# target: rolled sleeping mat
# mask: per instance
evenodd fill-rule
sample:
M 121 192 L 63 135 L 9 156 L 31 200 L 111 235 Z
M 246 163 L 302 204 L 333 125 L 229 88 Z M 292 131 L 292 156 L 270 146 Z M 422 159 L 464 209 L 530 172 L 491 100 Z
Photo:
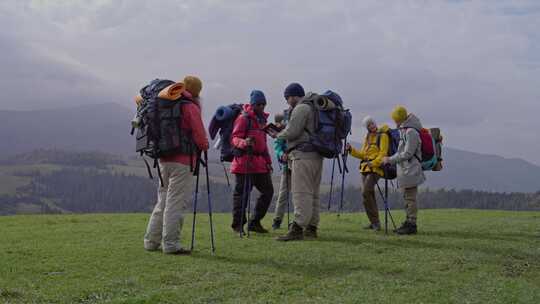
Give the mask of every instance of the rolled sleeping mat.
M 331 110 L 336 108 L 336 105 L 328 98 L 324 96 L 320 96 L 320 95 L 316 98 L 315 102 L 317 107 L 323 110 Z
M 229 119 L 232 118 L 233 114 L 233 109 L 232 109 L 228 106 L 220 106 L 216 111 L 215 116 L 214 116 L 217 121 L 224 121 Z
M 162 99 L 169 100 L 176 100 L 180 98 L 185 90 L 185 88 L 184 83 L 180 82 L 169 85 L 158 93 L 158 97 Z
M 139 105 L 140 107 L 141 102 L 142 104 L 143 99 L 141 95 L 139 94 L 136 96 L 135 96 L 134 100 L 138 107 Z
M 440 128 L 431 128 L 429 129 L 432 136 L 436 143 L 437 142 L 441 142 L 442 140 L 442 138 Z
M 432 171 L 441 171 L 443 168 L 443 161 L 441 157 L 442 155 L 442 145 L 443 137 L 441 133 L 440 128 L 430 128 L 429 130 L 433 139 L 435 143 L 435 151 L 437 158 L 437 162 L 433 168 L 432 167 Z

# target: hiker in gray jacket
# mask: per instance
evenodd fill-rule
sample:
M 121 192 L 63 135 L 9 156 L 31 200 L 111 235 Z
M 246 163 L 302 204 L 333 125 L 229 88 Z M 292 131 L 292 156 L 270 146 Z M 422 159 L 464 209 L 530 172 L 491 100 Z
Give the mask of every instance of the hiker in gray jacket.
M 323 164 L 323 157 L 317 152 L 306 148 L 310 141 L 310 134 L 315 133 L 315 114 L 313 108 L 309 105 L 301 102 L 304 95 L 304 91 L 301 85 L 292 82 L 285 90 L 284 95 L 292 109 L 291 115 L 286 128 L 277 135 L 277 139 L 285 140 L 288 148 L 288 166 L 291 170 L 291 191 L 294 208 L 294 220 L 290 226 L 287 234 L 276 239 L 279 241 L 289 241 L 302 240 L 305 238 L 316 238 L 319 221 L 320 202 L 319 195 L 320 186 Z
M 408 114 L 407 110 L 401 106 L 397 106 L 392 113 L 392 117 L 400 131 L 400 140 L 397 152 L 393 156 L 383 158 L 383 163 L 388 164 L 397 164 L 397 178 L 398 184 L 403 193 L 407 219 L 396 231 L 399 234 L 416 234 L 417 230 L 417 200 L 418 186 L 425 181 L 425 177 L 420 160 L 422 158 L 421 141 L 419 131 L 423 128 L 420 121 L 414 114 Z

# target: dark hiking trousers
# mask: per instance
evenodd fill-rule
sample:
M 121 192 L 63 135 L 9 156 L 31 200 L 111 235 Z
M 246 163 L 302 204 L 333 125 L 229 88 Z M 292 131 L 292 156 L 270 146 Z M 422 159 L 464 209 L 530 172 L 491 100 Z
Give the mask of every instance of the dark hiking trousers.
M 376 200 L 375 192 L 375 188 L 377 183 L 379 179 L 379 175 L 372 173 L 362 174 L 362 179 L 363 185 L 362 189 L 363 197 L 363 202 L 366 214 L 371 224 L 379 224 L 379 212 Z
M 233 219 L 232 228 L 240 227 L 241 223 L 246 224 L 246 218 L 245 213 L 246 213 L 248 193 L 243 193 L 246 189 L 246 177 L 251 185 L 251 187 L 246 191 L 251 192 L 254 186 L 261 194 L 257 200 L 252 216 L 250 220 L 259 221 L 263 219 L 267 212 L 273 198 L 274 190 L 270 173 L 264 173 L 262 174 L 235 174 L 236 183 L 233 195 Z M 243 199 L 244 201 L 244 210 L 242 210 Z

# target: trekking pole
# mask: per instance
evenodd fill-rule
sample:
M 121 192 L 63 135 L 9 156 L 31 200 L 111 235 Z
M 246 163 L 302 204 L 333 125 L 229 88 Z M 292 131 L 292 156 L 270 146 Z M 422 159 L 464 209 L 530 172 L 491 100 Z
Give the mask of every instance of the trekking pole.
M 391 220 L 393 225 L 394 229 L 396 229 L 396 226 L 391 214 L 390 211 L 388 200 L 388 179 L 385 178 L 385 196 L 386 200 L 385 207 L 386 219 L 385 226 L 385 232 L 387 235 L 388 231 L 388 219 L 387 219 L 389 216 Z
M 388 197 L 388 180 L 385 176 L 385 198 L 384 202 L 385 214 L 385 234 L 388 234 L 388 218 L 389 210 L 387 205 Z
M 334 181 L 335 167 L 337 155 L 333 160 L 332 167 L 332 171 L 330 189 L 328 203 L 327 211 L 328 210 L 329 212 L 331 208 L 331 204 L 333 193 L 333 187 Z
M 250 198 L 249 191 L 250 193 L 249 176 L 248 172 L 249 166 L 249 156 L 251 153 L 251 149 L 249 146 L 247 150 L 248 157 L 248 161 L 246 161 L 245 166 L 244 183 L 242 197 L 241 212 L 241 216 L 240 223 L 241 225 L 239 234 L 242 239 L 244 235 L 244 231 L 243 229 L 245 222 L 244 223 L 245 214 L 245 210 L 247 205 Z M 248 232 L 248 238 L 249 236 L 249 230 Z
M 287 219 L 288 223 L 287 227 L 291 226 L 290 225 L 290 202 L 291 198 L 290 187 L 289 188 L 290 183 L 290 179 L 289 170 L 287 166 L 285 169 L 286 178 L 287 196 Z
M 214 228 L 213 223 L 212 213 L 211 192 L 210 187 L 209 170 L 208 155 L 207 151 L 204 151 L 204 160 L 206 165 L 205 167 L 206 175 L 207 191 L 208 209 L 210 228 L 211 242 L 211 246 L 212 254 L 216 253 L 215 252 Z
M 253 175 L 249 174 L 247 176 L 248 183 L 247 202 L 247 226 L 248 224 L 247 231 L 247 236 L 249 239 L 250 235 L 249 225 L 251 214 L 251 201 L 252 181 L 252 176 Z M 251 160 L 248 161 L 248 162 L 249 163 Z
M 243 238 L 244 232 L 243 228 L 245 223 L 244 224 L 245 212 L 245 208 L 247 204 L 247 193 L 248 189 L 247 170 L 247 164 L 246 162 L 245 169 L 244 181 L 243 189 L 241 207 L 241 212 L 240 225 L 239 234 L 240 238 Z
M 388 215 L 390 212 L 387 206 L 387 199 L 385 196 L 378 183 L 376 185 L 379 193 L 382 199 L 383 199 L 383 203 L 385 211 L 385 234 L 387 234 L 388 230 L 388 224 L 387 220 Z
M 224 162 L 221 162 L 224 172 L 226 178 L 229 191 L 231 191 L 231 186 L 229 176 L 227 172 L 227 170 Z
M 196 184 L 195 191 L 193 199 L 193 214 L 192 229 L 191 244 L 190 249 L 192 252 L 194 248 L 195 238 L 196 217 L 197 211 L 198 196 L 199 190 L 199 183 L 200 177 L 199 179 L 200 159 L 200 155 L 198 155 L 197 158 L 197 163 L 195 168 L 196 180 Z
M 387 211 L 393 225 L 394 229 L 397 229 L 396 225 L 392 216 L 390 212 L 390 210 L 388 198 L 389 197 L 388 190 L 388 181 L 389 181 L 386 177 L 385 179 L 385 193 L 386 201 L 385 208 Z M 385 176 L 389 176 L 387 174 L 387 168 L 386 164 L 383 168 Z
M 384 169 L 385 171 L 385 194 L 383 194 L 383 192 L 380 187 L 378 183 L 376 185 L 378 189 L 380 195 L 383 200 L 383 202 L 385 210 L 385 234 L 388 234 L 388 217 L 389 217 L 391 221 L 394 228 L 395 229 L 397 228 L 390 210 L 388 202 L 388 180 L 386 177 L 386 169 Z
M 348 152 L 346 148 L 347 144 L 347 138 L 346 136 L 344 143 L 342 158 L 343 164 L 341 187 L 341 195 L 338 216 L 339 217 L 343 207 L 344 195 L 345 177 L 348 172 L 347 164 Z

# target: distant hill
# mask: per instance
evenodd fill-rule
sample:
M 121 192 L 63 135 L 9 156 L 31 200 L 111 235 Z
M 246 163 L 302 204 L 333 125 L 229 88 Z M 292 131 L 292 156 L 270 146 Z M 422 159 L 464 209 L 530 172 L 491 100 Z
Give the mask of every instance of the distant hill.
M 0 215 L 27 213 L 61 213 L 132 212 L 149 211 L 154 203 L 157 179 L 150 180 L 142 162 L 129 158 L 124 158 L 100 152 L 72 152 L 60 150 L 48 150 L 43 149 L 19 155 L 0 162 Z M 501 193 L 466 190 L 459 191 L 451 190 L 428 191 L 427 189 L 419 194 L 419 202 L 423 208 L 464 208 L 522 210 L 540 210 L 540 193 Z M 223 169 L 220 163 L 210 162 L 210 179 L 215 211 L 230 212 L 232 195 L 231 190 L 223 176 Z M 340 202 L 339 178 L 336 178 L 336 186 L 330 210 L 336 211 L 340 205 L 344 211 L 361 211 L 362 196 L 359 187 L 350 185 L 345 188 L 343 205 Z M 329 199 L 329 185 L 323 185 L 321 193 L 322 208 L 326 210 Z M 395 191 L 391 191 L 389 200 L 392 208 L 400 205 L 401 195 Z M 206 208 L 206 196 L 202 195 L 200 199 L 202 211 Z M 274 188 L 279 186 L 279 178 L 275 175 Z M 359 181 L 350 175 L 347 180 L 354 182 Z M 202 180 L 200 189 L 205 189 L 206 182 Z
M 5 159 L 13 155 L 26 153 L 38 149 L 49 148 L 80 151 L 99 151 L 123 155 L 133 155 L 134 138 L 129 135 L 130 128 L 129 123 L 134 113 L 130 109 L 114 103 L 105 103 L 97 105 L 89 105 L 67 108 L 33 111 L 0 111 L 0 120 L 2 124 L 0 131 L 0 159 Z M 441 172 L 429 172 L 426 186 L 434 188 L 463 189 L 503 192 L 535 192 L 540 190 L 540 167 L 520 159 L 509 159 L 493 155 L 475 153 L 444 147 L 445 169 Z M 357 169 L 359 161 L 349 157 L 350 174 L 346 180 L 346 185 L 360 185 L 360 176 Z M 326 160 L 323 183 L 330 184 L 331 174 L 331 160 Z M 209 157 L 215 160 L 219 159 L 217 151 L 212 150 Z M 278 165 L 274 164 L 275 170 L 279 175 Z M 334 181 L 339 185 L 340 179 Z M 338 170 L 336 165 L 336 175 Z
M 469 189 L 496 192 L 535 192 L 540 190 L 540 166 L 533 164 L 522 159 L 510 159 L 494 155 L 490 155 L 477 153 L 445 147 L 443 149 L 444 167 L 443 171 L 437 172 L 426 172 L 427 180 L 425 186 L 432 188 L 460 189 Z M 347 179 L 352 183 L 359 183 L 360 179 L 360 175 L 357 169 L 359 165 L 359 160 L 349 157 L 348 166 L 351 174 Z M 329 182 L 331 177 L 331 161 L 327 161 L 325 165 L 326 170 L 323 181 Z M 337 169 L 335 173 L 339 173 Z
M 535 192 L 540 190 L 540 166 L 535 165 L 522 159 L 511 159 L 493 155 L 489 155 L 476 153 L 449 148 L 444 149 L 445 167 L 443 172 L 430 172 L 428 176 L 428 186 L 435 188 L 440 188 L 473 189 L 498 192 Z
M 29 111 L 0 111 L 0 121 L 2 121 L 2 128 L 0 128 L 0 158 L 13 155 L 19 154 L 42 148 L 52 148 L 85 151 L 100 151 L 121 154 L 128 153 L 133 145 L 132 139 L 129 135 L 129 123 L 133 113 L 127 108 L 114 103 L 106 103 L 95 105 L 89 105 L 57 109 Z
M 48 164 L 74 166 L 92 166 L 98 168 L 103 168 L 109 165 L 126 165 L 126 163 L 121 156 L 107 153 L 90 151 L 74 152 L 55 149 L 39 149 L 31 152 L 19 154 L 0 160 L 0 165 L 25 165 Z

